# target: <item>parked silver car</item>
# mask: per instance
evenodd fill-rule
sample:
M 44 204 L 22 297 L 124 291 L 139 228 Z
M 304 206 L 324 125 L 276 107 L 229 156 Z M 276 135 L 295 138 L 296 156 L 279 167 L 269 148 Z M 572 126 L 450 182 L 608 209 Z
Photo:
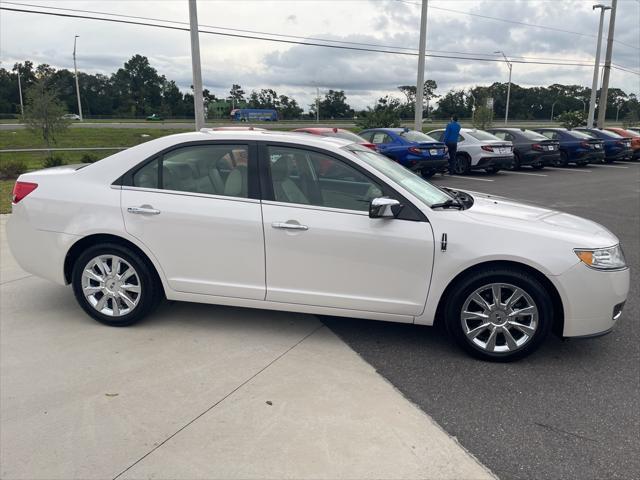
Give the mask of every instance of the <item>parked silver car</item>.
M 502 169 L 507 169 L 512 167 L 514 159 L 513 148 L 512 142 L 503 140 L 485 131 L 476 129 L 462 128 L 459 135 L 455 166 L 455 173 L 460 174 L 464 174 L 468 173 L 472 170 L 484 170 L 489 173 L 496 173 Z M 441 142 L 443 140 L 445 129 L 438 129 L 428 132 L 428 135 Z

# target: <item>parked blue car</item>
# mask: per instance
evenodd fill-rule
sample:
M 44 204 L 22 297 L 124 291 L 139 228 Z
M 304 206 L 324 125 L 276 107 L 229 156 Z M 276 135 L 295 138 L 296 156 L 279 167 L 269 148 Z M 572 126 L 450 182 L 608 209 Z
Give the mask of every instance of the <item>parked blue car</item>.
M 448 163 L 448 154 L 445 144 L 437 141 L 431 137 L 421 132 L 404 128 L 377 128 L 361 131 L 359 135 L 376 146 L 378 152 L 396 161 L 405 167 L 416 172 L 420 172 L 423 177 L 428 178 L 439 172 L 446 171 Z
M 605 157 L 603 141 L 592 137 L 583 132 L 561 128 L 539 128 L 534 130 L 548 138 L 559 142 L 560 152 L 560 157 L 556 166 L 566 166 L 570 163 L 574 163 L 579 166 L 583 166 L 589 163 L 600 163 L 604 162 Z
M 610 163 L 616 160 L 631 160 L 633 156 L 633 151 L 631 147 L 631 140 L 623 137 L 613 132 L 596 128 L 581 127 L 574 129 L 593 138 L 602 140 L 604 143 L 605 162 Z

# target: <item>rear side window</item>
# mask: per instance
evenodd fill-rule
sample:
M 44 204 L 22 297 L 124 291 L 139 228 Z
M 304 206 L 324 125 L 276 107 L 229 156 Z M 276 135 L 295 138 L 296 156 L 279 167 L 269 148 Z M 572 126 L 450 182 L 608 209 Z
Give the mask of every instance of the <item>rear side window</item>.
M 494 141 L 498 139 L 497 137 L 487 132 L 479 130 L 475 130 L 475 131 L 468 132 L 469 135 L 476 139 L 480 141 Z
M 544 131 L 540 133 L 545 137 L 549 139 L 554 139 L 554 140 L 558 138 L 558 134 L 556 132 L 552 131 Z
M 391 139 L 390 138 L 386 133 L 382 132 L 375 132 L 372 138 L 371 142 L 374 144 L 380 144 L 391 143 Z
M 499 131 L 497 132 L 493 132 L 493 135 L 498 138 L 502 140 L 509 141 L 513 141 L 514 139 L 513 135 L 507 132 Z
M 198 193 L 246 198 L 248 194 L 248 177 L 249 173 L 248 162 L 248 145 L 198 145 L 183 147 L 173 150 L 146 164 L 133 174 L 133 186 L 144 188 L 152 188 L 185 192 Z
M 523 130 L 522 133 L 525 137 L 531 140 L 545 140 L 547 137 L 539 133 L 535 132 L 531 130 Z

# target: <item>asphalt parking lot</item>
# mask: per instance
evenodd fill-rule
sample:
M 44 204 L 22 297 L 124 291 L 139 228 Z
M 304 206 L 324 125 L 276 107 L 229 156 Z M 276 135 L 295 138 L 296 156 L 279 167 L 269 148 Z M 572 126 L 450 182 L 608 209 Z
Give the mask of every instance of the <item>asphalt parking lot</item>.
M 632 272 L 630 293 L 624 314 L 613 333 L 596 339 L 562 341 L 554 336 L 535 354 L 518 363 L 508 364 L 485 363 L 468 358 L 451 344 L 441 329 L 379 322 L 325 318 L 325 322 L 379 372 L 502 479 L 566 479 L 637 478 L 640 473 L 640 338 L 638 324 L 640 313 L 639 291 L 640 249 L 640 164 L 628 162 L 579 168 L 510 171 L 492 175 L 478 173 L 465 177 L 435 177 L 434 184 L 500 195 L 564 211 L 592 219 L 606 226 L 621 239 Z

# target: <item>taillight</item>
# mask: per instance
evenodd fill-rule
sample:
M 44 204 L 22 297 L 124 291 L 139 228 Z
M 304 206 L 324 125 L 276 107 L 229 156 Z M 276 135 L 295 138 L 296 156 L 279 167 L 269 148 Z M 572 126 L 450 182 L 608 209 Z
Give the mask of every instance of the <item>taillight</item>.
M 416 147 L 410 147 L 409 146 L 408 151 L 414 154 L 420 155 L 423 153 L 421 149 Z
M 483 145 L 482 144 L 481 149 L 490 152 L 494 152 L 494 150 L 492 146 L 488 145 Z
M 17 181 L 14 186 L 12 194 L 12 203 L 16 204 L 32 192 L 38 187 L 37 183 Z
M 543 146 L 540 144 L 532 144 L 532 148 L 533 150 L 542 151 L 544 150 Z
M 368 148 L 373 149 L 371 150 L 377 151 L 377 148 L 375 144 L 369 143 L 362 143 L 361 145 Z

